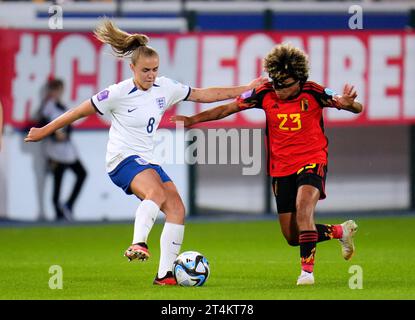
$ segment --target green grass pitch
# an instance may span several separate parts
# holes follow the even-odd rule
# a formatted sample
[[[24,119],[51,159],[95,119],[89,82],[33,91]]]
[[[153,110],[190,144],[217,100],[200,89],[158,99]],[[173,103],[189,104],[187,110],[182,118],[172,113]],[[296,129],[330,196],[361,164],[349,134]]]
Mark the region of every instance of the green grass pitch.
[[[171,300],[192,299],[245,299],[249,300],[264,299],[415,299],[415,217],[410,217],[356,219],[359,229],[355,240],[357,251],[352,260],[347,262],[343,260],[339,243],[335,240],[320,243],[317,248],[315,272],[316,285],[309,287],[299,287],[295,285],[299,271],[299,248],[288,246],[282,236],[277,221],[219,222],[189,222],[186,226],[185,238],[182,251],[193,250],[202,252],[210,262],[211,275],[205,286],[192,288],[180,287],[160,287],[151,285],[156,272],[159,258],[159,241],[162,225],[156,224],[150,236],[149,242],[151,257],[147,262],[128,263],[122,254],[131,240],[133,224],[38,227],[0,229],[0,299],[167,299]],[[48,285],[50,277],[49,270],[50,265],[61,265],[63,272],[63,289],[51,290]],[[348,270],[353,265],[359,265],[363,271],[363,289],[349,289],[349,278],[353,276]],[[318,219],[319,223],[341,223],[337,217],[330,220]]]

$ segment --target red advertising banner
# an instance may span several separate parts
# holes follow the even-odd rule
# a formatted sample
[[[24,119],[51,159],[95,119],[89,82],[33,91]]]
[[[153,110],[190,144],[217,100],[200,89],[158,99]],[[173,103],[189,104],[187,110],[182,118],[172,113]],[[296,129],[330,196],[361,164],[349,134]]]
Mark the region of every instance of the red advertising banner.
[[[262,73],[262,58],[278,43],[289,42],[305,50],[309,56],[311,71],[310,79],[341,93],[345,83],[351,83],[356,87],[359,101],[364,104],[364,112],[358,115],[336,110],[326,110],[325,121],[328,126],[340,125],[344,126],[415,123],[415,32],[406,31],[376,32],[357,31],[339,32],[328,32],[214,33],[202,33],[150,35],[150,45],[160,53],[160,74],[194,87],[225,86],[245,84]],[[107,86],[132,76],[128,60],[120,60],[111,55],[111,49],[99,43],[90,32],[61,32],[0,29],[0,52],[1,56],[0,99],[4,105],[5,122],[19,129],[29,126],[33,121],[41,101],[42,88],[48,78],[61,78],[65,83],[64,102],[69,106],[75,106]],[[251,110],[235,114],[220,121],[209,123],[208,127],[259,127],[264,125],[264,116],[262,110]],[[219,104],[208,104],[200,105],[189,102],[185,102],[167,111],[161,126],[167,127],[172,126],[167,120],[173,113],[192,114]],[[76,123],[79,128],[96,129],[109,127],[105,117],[93,116]]]

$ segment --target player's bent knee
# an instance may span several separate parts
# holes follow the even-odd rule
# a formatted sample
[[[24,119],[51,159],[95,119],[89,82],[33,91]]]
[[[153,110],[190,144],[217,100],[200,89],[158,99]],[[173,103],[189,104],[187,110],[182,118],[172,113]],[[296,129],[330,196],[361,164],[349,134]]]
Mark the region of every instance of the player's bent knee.
[[[154,188],[156,189],[151,189],[147,192],[146,197],[146,199],[152,200],[160,206],[164,203],[165,203],[167,198],[166,195],[165,191],[161,188]]]
[[[167,201],[163,209],[166,216],[169,221],[174,222],[180,224],[184,224],[185,218],[185,208],[181,200],[179,199],[177,200],[171,201]]]
[[[297,217],[302,215],[302,213],[309,211],[309,209],[313,207],[313,205],[309,200],[305,199],[303,200],[298,200],[296,204]]]
[[[185,215],[185,208],[182,202],[182,201],[178,200],[180,201],[175,201],[174,205],[172,210],[177,217],[182,218],[184,219]]]

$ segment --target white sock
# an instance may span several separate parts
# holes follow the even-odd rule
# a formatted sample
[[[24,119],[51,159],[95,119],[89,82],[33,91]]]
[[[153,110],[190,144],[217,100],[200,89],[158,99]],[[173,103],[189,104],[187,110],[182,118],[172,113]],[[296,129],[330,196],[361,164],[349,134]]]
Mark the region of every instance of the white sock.
[[[184,236],[184,225],[170,223],[166,222],[163,229],[160,240],[160,260],[158,272],[158,278],[164,277],[168,271],[172,271],[172,267],[175,260],[180,252],[181,246]]]
[[[159,206],[151,200],[143,200],[137,209],[134,227],[134,231],[133,244],[142,242],[147,243],[147,239],[157,217],[160,210]]]

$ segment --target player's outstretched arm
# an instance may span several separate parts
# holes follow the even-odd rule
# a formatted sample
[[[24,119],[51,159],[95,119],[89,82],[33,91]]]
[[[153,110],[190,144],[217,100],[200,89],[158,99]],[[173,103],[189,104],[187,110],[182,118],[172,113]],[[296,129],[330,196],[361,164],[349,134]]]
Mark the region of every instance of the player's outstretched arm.
[[[221,87],[199,88],[193,88],[187,100],[196,102],[207,103],[225,100],[235,98],[240,95],[246,91],[253,89],[269,81],[268,78],[260,77],[255,79],[248,84],[244,86],[230,87]]]
[[[215,120],[221,119],[239,111],[241,111],[236,101],[230,103],[212,108],[199,113],[192,116],[188,116],[178,115],[170,117],[170,122],[183,122],[185,127],[189,127],[198,123]]]
[[[28,134],[24,140],[26,142],[34,142],[39,141],[51,134],[57,130],[66,126],[81,118],[94,114],[96,111],[92,105],[90,100],[86,100],[78,106],[69,110],[57,118],[46,125],[40,128],[31,128]]]
[[[340,108],[354,113],[358,113],[362,112],[363,108],[362,104],[361,104],[355,100],[357,96],[357,92],[356,91],[352,85],[347,84],[344,86],[343,95],[341,96],[335,96],[334,99],[337,103]]]

